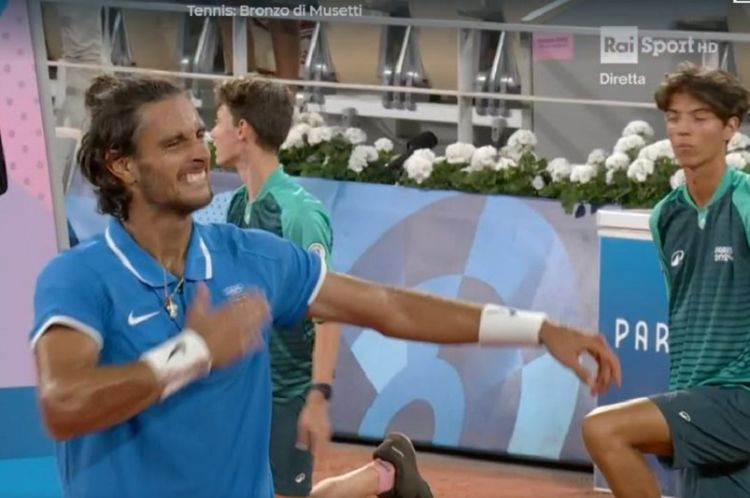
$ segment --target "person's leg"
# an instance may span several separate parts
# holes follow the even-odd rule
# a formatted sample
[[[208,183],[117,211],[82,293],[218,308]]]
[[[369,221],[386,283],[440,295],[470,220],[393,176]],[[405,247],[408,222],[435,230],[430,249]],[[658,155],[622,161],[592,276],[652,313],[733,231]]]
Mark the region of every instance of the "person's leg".
[[[305,401],[303,397],[299,397],[287,402],[273,402],[272,425],[270,447],[270,458],[276,497],[305,497],[309,495],[312,487],[313,456],[309,451],[301,450],[296,447],[297,437],[297,422]]]
[[[376,462],[372,462],[349,473],[339,476],[329,478],[315,485],[310,495],[311,498],[351,498],[368,497],[376,495],[380,492],[380,480]],[[392,477],[390,487],[386,487],[386,491],[392,489],[393,483]],[[391,475],[395,475],[395,470]]]
[[[234,73],[233,64],[233,18],[229,17],[221,17],[219,20],[224,66],[226,74],[231,74],[237,76],[243,76]],[[247,68],[248,72],[254,71],[256,67],[254,45],[252,39],[252,32],[250,18],[247,21]]]
[[[750,392],[742,388],[697,387],[594,410],[584,421],[584,439],[595,463],[600,467],[617,497],[659,497],[655,479],[639,454],[650,453],[658,455],[672,468],[683,469],[683,498],[722,496],[750,496],[750,473],[747,469],[750,457]]]
[[[345,475],[328,479],[316,485],[312,492],[311,496],[315,498],[364,498],[376,495],[382,498],[432,498],[432,492],[426,481],[420,475],[417,463],[416,452],[410,440],[406,435],[399,433],[390,433],[373,453],[373,462]]]
[[[84,4],[64,3],[58,5],[57,15],[59,20],[62,44],[62,57],[66,62],[102,65],[104,61],[104,56],[101,13],[100,9]],[[94,69],[65,68],[66,88],[65,103],[58,123],[77,128],[81,128],[85,120],[84,93],[92,78],[104,70]]]
[[[619,498],[657,498],[661,496],[657,481],[643,455],[644,452],[665,456],[672,455],[671,435],[666,420],[657,406],[650,399],[643,398],[596,409],[584,419],[582,430],[585,443],[594,463],[600,468],[613,492]]]
[[[144,10],[123,9],[122,14],[134,63],[137,67],[173,71],[180,71],[182,37],[182,26],[186,14],[173,12],[163,12]]]

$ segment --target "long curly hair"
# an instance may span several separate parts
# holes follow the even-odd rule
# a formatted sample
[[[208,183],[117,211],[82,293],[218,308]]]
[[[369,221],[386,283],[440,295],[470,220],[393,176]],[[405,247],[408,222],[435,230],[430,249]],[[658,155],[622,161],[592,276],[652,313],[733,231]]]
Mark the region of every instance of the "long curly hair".
[[[136,152],[135,136],[140,124],[140,111],[143,106],[182,94],[183,90],[167,80],[139,76],[123,78],[115,78],[111,76],[99,76],[94,79],[87,90],[85,98],[85,104],[91,116],[90,126],[84,135],[77,156],[77,160],[84,176],[95,188],[99,211],[124,221],[128,220],[128,214],[131,197],[129,190],[109,169],[111,162],[121,157],[134,156]]]

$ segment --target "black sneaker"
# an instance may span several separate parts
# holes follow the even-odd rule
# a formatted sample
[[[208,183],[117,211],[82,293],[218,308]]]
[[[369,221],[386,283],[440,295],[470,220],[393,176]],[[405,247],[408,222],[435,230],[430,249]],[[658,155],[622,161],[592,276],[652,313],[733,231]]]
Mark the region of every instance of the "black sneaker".
[[[378,498],[434,498],[429,486],[419,473],[416,458],[416,452],[410,439],[402,433],[389,433],[373,454],[373,458],[378,458],[392,464],[396,472],[393,489],[379,495]]]

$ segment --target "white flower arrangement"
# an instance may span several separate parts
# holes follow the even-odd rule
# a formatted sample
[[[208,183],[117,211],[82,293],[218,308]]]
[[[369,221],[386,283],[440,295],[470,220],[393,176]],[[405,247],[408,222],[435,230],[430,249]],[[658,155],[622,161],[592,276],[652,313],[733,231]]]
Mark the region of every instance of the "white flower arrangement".
[[[673,190],[684,184],[685,180],[685,174],[683,168],[679,168],[670,178],[670,185]]]
[[[595,177],[597,172],[596,167],[590,164],[585,164],[581,165],[573,165],[570,176],[570,181],[574,183],[584,184],[588,183]]]
[[[536,175],[532,181],[531,184],[533,188],[537,191],[540,191],[545,188],[546,185],[544,180],[540,175]]]
[[[332,140],[334,135],[333,128],[326,126],[319,126],[317,127],[312,127],[309,131],[307,135],[307,140],[310,145],[317,145],[324,142],[328,142]]]
[[[750,145],[750,137],[739,132],[736,132],[732,137],[729,142],[727,148],[728,152],[733,152],[738,150],[747,149]]]
[[[389,139],[384,137],[375,141],[374,146],[378,152],[391,153],[394,149],[394,143]]]
[[[531,149],[537,145],[537,138],[534,133],[529,130],[519,129],[510,136],[507,141],[507,146],[512,149]]]
[[[669,139],[663,139],[651,145],[656,148],[658,152],[657,154],[657,158],[661,158],[665,157],[675,161],[676,157],[673,148]]]
[[[572,170],[571,166],[567,159],[563,158],[556,158],[548,163],[547,170],[555,183],[565,179],[569,179],[571,174]]]
[[[641,136],[636,134],[637,135],[630,135],[621,137],[617,142],[614,148],[614,152],[621,152],[633,157],[637,155],[637,154],[646,144],[645,140]]]
[[[282,148],[282,161],[292,174],[317,175],[327,178],[351,180],[355,174],[365,181],[400,184],[440,189],[455,189],[483,193],[502,193],[508,195],[526,195],[559,198],[566,210],[587,202],[595,204],[618,203],[624,207],[652,207],[668,190],[684,183],[684,172],[679,168],[669,140],[660,140],[652,143],[653,129],[643,121],[630,122],[610,154],[605,149],[595,149],[589,153],[585,163],[571,164],[566,158],[558,157],[546,163],[533,151],[538,138],[528,130],[517,130],[499,151],[492,145],[480,147],[460,142],[450,144],[445,150],[445,156],[438,157],[429,149],[416,150],[405,162],[402,174],[385,166],[394,155],[394,143],[386,137],[367,145],[366,133],[357,128],[329,127],[321,124],[317,117],[305,114],[290,131]],[[750,151],[727,151],[727,164],[750,172]],[[732,146],[750,145],[750,138],[737,133],[732,139]],[[317,144],[336,140],[336,147],[317,148]],[[302,147],[299,152],[286,152],[288,148]],[[606,168],[606,175],[598,176],[602,168]],[[483,174],[466,176],[480,170]],[[348,155],[340,153],[348,150]]]
[[[306,124],[312,127],[320,127],[325,126],[325,121],[323,117],[318,113],[314,112],[308,112],[298,113],[295,109],[295,113],[293,117],[293,122],[299,124]]]
[[[466,169],[469,171],[481,171],[490,168],[494,168],[497,162],[497,150],[494,146],[488,145],[476,149],[473,154],[470,161],[470,166]]]
[[[654,173],[654,162],[644,158],[634,160],[628,168],[627,173],[628,178],[637,182],[642,183],[646,181],[650,175]]]
[[[491,169],[494,171],[501,171],[515,168],[519,165],[513,159],[505,157],[500,157],[496,162],[491,165]]]
[[[603,166],[607,158],[607,152],[603,149],[598,148],[592,151],[589,155],[587,159],[586,164],[596,166],[597,168]]]
[[[529,152],[534,153],[526,150],[520,146],[511,147],[506,145],[501,148],[499,154],[501,157],[505,157],[510,159],[516,162],[519,162],[524,153]]]
[[[645,121],[639,120],[629,122],[624,129],[622,135],[624,137],[637,135],[644,139],[645,142],[651,142],[654,137],[654,132],[653,128],[650,124]]]
[[[377,161],[379,156],[377,150],[374,146],[364,145],[355,146],[350,155],[347,166],[348,169],[357,173],[361,173],[372,162]]]
[[[606,185],[610,185],[614,184],[614,177],[615,173],[619,170],[615,169],[608,169],[605,178],[605,183]]]
[[[362,129],[354,127],[349,127],[344,131],[343,135],[351,144],[356,145],[365,143],[367,140],[367,135]]]
[[[285,140],[280,147],[282,151],[283,150],[291,149],[305,146],[305,136],[301,133],[293,128],[288,134]]]
[[[738,152],[734,152],[726,155],[725,159],[727,166],[736,169],[741,170],[745,168],[748,164],[744,156]]]
[[[655,163],[659,159],[665,157],[671,159],[675,159],[674,153],[669,140],[662,140],[649,145],[648,145],[641,149],[637,157],[640,159],[647,159]]]
[[[606,159],[605,164],[605,168],[608,170],[612,170],[614,171],[627,169],[631,161],[628,155],[622,152],[616,152]]]
[[[432,174],[434,159],[435,161],[435,154],[429,149],[417,149],[404,163],[404,169],[406,172],[408,177],[420,184]]]
[[[450,164],[456,164],[469,163],[471,160],[476,148],[473,144],[470,144],[461,142],[457,142],[447,146],[445,152],[446,161]]]

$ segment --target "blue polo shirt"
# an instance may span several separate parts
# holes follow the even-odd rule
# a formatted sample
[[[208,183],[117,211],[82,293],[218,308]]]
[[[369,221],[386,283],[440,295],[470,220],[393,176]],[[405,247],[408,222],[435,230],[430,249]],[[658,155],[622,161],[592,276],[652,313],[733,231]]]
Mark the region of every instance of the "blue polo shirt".
[[[141,248],[118,221],[112,221],[105,232],[55,257],[39,274],[34,301],[35,325],[31,336],[32,346],[52,324],[66,324],[91,336],[100,346],[100,365],[121,365],[136,361],[144,352],[179,333],[184,327],[185,312],[200,282],[206,282],[215,306],[244,290],[255,289],[265,293],[272,310],[273,325],[286,330],[302,320],[325,276],[325,266],[318,256],[266,232],[239,229],[229,224],[193,225],[185,265],[183,290],[174,294],[179,313],[172,319],[165,309],[165,295],[174,290],[178,280]],[[268,349],[264,347],[229,366],[215,369],[210,374],[117,426],[57,443],[58,466],[65,497],[77,498],[212,497],[271,498],[273,494],[269,457],[271,390]],[[269,327],[263,333],[265,346],[268,342]]]

